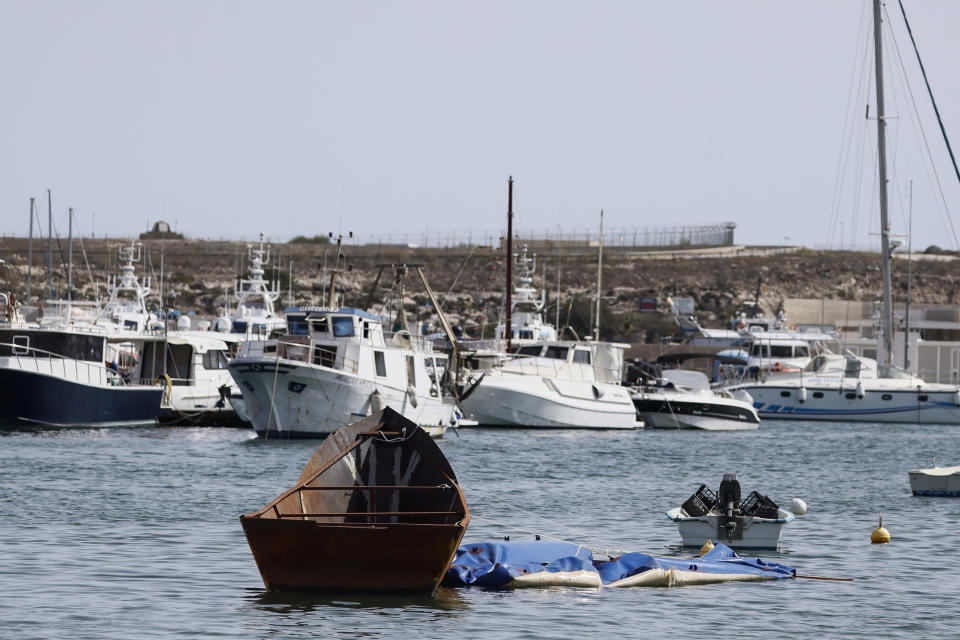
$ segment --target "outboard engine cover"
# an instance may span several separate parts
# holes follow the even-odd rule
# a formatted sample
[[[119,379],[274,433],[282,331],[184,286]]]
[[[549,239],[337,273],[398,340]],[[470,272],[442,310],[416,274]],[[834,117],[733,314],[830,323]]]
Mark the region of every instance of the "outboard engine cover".
[[[729,509],[738,510],[741,497],[741,488],[736,473],[726,473],[723,476],[718,493],[718,499],[721,509],[725,511]],[[732,503],[732,508],[729,504]]]

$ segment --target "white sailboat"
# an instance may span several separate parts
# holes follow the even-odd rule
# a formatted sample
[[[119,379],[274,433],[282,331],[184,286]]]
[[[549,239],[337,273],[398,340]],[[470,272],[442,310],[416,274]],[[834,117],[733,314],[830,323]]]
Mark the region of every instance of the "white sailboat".
[[[873,8],[878,136],[878,173],[881,233],[882,308],[877,360],[849,354],[821,353],[801,372],[772,374],[760,380],[733,386],[734,390],[744,390],[754,398],[756,408],[762,418],[817,420],[960,424],[960,389],[955,385],[928,383],[893,365],[894,324],[890,272],[891,244],[888,208],[881,22],[880,0],[873,0]]]

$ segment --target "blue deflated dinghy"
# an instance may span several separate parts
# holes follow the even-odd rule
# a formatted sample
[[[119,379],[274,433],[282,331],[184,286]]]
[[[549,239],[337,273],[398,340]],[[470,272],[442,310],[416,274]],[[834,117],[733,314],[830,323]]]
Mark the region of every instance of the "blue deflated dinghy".
[[[760,581],[796,577],[795,568],[775,563],[768,563],[758,558],[743,558],[722,543],[701,557],[687,558],[658,557],[640,553],[630,553],[604,561],[596,561],[589,549],[572,543],[537,541],[517,541],[513,542],[485,542],[460,546],[444,578],[444,586],[478,586],[510,588],[557,586],[586,587],[683,586],[736,581]]]

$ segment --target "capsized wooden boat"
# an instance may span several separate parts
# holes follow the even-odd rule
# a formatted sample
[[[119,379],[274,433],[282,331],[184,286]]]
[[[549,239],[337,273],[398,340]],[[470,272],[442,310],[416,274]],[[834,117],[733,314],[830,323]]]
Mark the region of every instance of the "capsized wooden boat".
[[[453,470],[435,442],[414,423],[388,407],[329,435],[306,465],[296,485],[259,510],[239,517],[267,590],[409,594],[433,594],[460,543],[471,516]]]

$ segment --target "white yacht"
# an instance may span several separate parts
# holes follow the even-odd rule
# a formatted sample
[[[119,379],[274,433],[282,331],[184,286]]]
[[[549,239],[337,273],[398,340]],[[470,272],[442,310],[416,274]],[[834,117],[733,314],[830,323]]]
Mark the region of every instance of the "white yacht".
[[[795,373],[770,373],[758,380],[740,383],[726,388],[731,391],[741,390],[749,393],[761,418],[912,423],[960,424],[960,392],[955,385],[928,383],[903,370],[890,365],[880,365],[875,360],[850,354],[846,355],[824,353],[815,357],[805,369]]]
[[[242,392],[242,404],[236,408],[249,419],[258,435],[265,438],[312,438],[324,436],[349,423],[389,406],[437,437],[456,423],[458,416],[456,401],[444,386],[449,357],[433,350],[432,342],[403,330],[391,335],[384,333],[380,318],[362,310],[350,308],[303,307],[287,310],[287,335],[276,340],[244,342],[238,357],[228,363],[228,369]]]
[[[487,370],[466,371],[473,377],[467,379],[461,401],[465,417],[484,426],[633,429],[640,426],[628,390],[620,385],[625,344],[557,340],[556,330],[543,321],[544,300],[532,285],[534,260],[527,257],[527,248],[524,244],[516,263],[520,271],[510,308],[511,312],[511,342],[519,345],[514,353],[505,353],[503,343],[495,358],[487,358]],[[497,328],[498,339],[506,335],[505,324]]]
[[[713,390],[706,375],[698,371],[675,369],[661,370],[661,377],[647,382],[637,387],[631,394],[638,416],[642,418],[646,426],[658,428],[685,428],[715,431],[756,430],[759,425],[759,416],[753,406],[753,400],[746,392],[740,391],[733,393],[723,390]]]
[[[274,305],[280,294],[278,283],[274,282],[272,286],[264,279],[264,267],[270,264],[271,257],[269,245],[265,250],[262,239],[258,248],[248,245],[249,279],[240,278],[234,292],[238,300],[237,308],[232,315],[219,318],[215,321],[213,328],[218,332],[240,334],[249,339],[267,339],[276,332],[283,332],[286,327],[286,319],[276,313]]]

